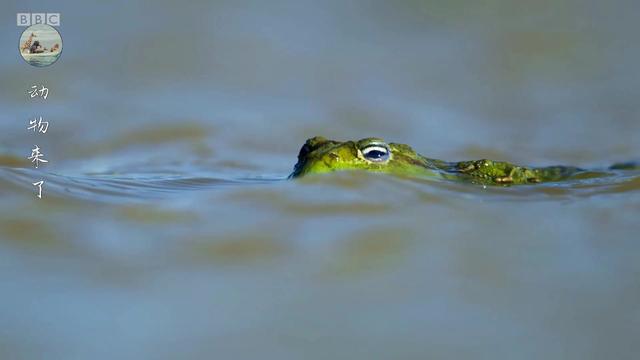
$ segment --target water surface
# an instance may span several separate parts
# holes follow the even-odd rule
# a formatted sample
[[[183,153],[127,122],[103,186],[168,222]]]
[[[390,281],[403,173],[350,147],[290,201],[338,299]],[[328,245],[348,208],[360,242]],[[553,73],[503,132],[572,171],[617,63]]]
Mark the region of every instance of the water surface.
[[[187,358],[360,359],[387,358],[634,359],[640,351],[640,221],[640,178],[638,172],[622,172],[610,177],[530,186],[492,187],[353,172],[286,181],[303,141],[317,134],[342,141],[373,136],[410,145],[423,155],[452,161],[487,158],[535,166],[563,164],[595,169],[640,157],[638,5],[631,2],[416,2],[281,2],[277,3],[195,2],[170,4],[127,1],[95,4],[59,3],[66,55],[48,69],[36,69],[23,63],[14,50],[21,30],[9,22],[0,33],[0,65],[0,358]],[[27,131],[28,120],[41,115],[51,123],[46,135]],[[35,169],[26,159],[36,143],[50,162]],[[49,99],[29,99],[25,92],[36,83],[50,87]],[[32,182],[45,179],[43,199],[38,199]],[[24,11],[24,5],[8,4],[6,14]]]

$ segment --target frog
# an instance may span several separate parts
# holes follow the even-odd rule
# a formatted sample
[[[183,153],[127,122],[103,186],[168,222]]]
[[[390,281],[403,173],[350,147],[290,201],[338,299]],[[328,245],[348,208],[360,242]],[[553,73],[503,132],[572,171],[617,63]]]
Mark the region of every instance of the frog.
[[[604,170],[589,170],[574,166],[550,166],[540,167],[522,166],[503,161],[484,159],[465,161],[446,161],[427,157],[419,154],[408,145],[399,143],[388,143],[381,138],[369,137],[354,141],[342,141],[330,140],[320,135],[308,139],[300,149],[297,161],[289,178],[294,179],[305,177],[310,175],[352,170],[389,174],[401,177],[418,178],[433,178],[486,185],[503,186],[547,183],[575,179],[591,178],[612,175],[615,170],[638,170],[638,163],[624,163],[616,164]]]

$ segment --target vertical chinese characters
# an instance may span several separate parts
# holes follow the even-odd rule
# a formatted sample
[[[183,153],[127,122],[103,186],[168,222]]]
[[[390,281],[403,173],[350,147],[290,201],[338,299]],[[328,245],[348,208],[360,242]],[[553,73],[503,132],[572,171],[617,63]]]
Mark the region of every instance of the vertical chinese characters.
[[[39,133],[46,134],[49,128],[49,122],[44,120],[43,116],[40,116],[28,121],[27,131],[32,131],[37,134]],[[31,150],[31,155],[26,158],[31,161],[36,169],[39,168],[39,164],[45,164],[49,162],[45,157],[44,153],[38,145],[35,145]],[[43,85],[33,85],[27,92],[30,99],[33,99],[39,97],[45,100],[48,98],[49,93],[49,89]],[[43,186],[45,182],[42,178],[40,180],[32,183],[33,186],[37,188],[37,196],[40,200],[42,197]]]

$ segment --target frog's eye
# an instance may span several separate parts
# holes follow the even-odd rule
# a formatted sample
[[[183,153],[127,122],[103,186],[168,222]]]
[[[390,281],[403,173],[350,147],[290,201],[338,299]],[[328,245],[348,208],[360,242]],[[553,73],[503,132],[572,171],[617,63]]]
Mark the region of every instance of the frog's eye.
[[[365,159],[374,162],[384,162],[389,160],[390,155],[390,151],[386,144],[382,143],[377,143],[373,144],[370,144],[363,148],[361,151]]]

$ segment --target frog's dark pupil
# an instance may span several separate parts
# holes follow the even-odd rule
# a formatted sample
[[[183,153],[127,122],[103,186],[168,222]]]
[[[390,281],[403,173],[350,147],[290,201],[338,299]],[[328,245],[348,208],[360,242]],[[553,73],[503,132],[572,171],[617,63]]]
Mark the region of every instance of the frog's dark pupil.
[[[378,159],[386,155],[387,154],[383,152],[378,150],[371,150],[373,151],[369,151],[366,155],[367,157],[372,158]]]
[[[374,145],[367,148],[363,149],[363,154],[365,158],[371,161],[378,162],[386,161],[389,157],[389,151],[386,146],[378,145]]]

